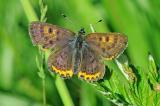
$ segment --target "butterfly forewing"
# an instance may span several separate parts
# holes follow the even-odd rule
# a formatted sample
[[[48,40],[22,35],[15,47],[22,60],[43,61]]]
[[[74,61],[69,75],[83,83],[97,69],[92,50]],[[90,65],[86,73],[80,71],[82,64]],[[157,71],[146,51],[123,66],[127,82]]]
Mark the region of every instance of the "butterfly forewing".
[[[75,35],[75,33],[67,29],[61,28],[55,25],[50,24],[41,22],[36,21],[38,22],[32,22],[29,27],[29,31],[33,44],[38,45],[42,45],[43,48],[52,48],[56,46],[56,47],[63,46],[67,44],[69,40],[73,39],[73,35]]]
[[[64,78],[68,78],[72,77],[73,73],[72,64],[72,58],[73,52],[72,54],[71,50],[69,46],[64,47],[62,50],[59,50],[51,54],[48,59],[48,66],[50,69],[52,71],[58,74],[62,77]]]
[[[82,61],[79,72],[78,73],[78,77],[85,80],[90,81],[88,82],[96,81],[103,78],[105,72],[105,68],[104,64],[101,63],[99,56],[96,55],[95,51],[94,51],[91,49],[87,47],[85,48],[83,48],[82,53]]]
[[[90,33],[92,34],[88,34],[88,37],[87,35],[86,40],[90,47],[94,49],[96,51],[103,57],[108,60],[111,60],[115,58],[124,51],[126,47],[128,42],[127,37],[122,34],[118,33]]]

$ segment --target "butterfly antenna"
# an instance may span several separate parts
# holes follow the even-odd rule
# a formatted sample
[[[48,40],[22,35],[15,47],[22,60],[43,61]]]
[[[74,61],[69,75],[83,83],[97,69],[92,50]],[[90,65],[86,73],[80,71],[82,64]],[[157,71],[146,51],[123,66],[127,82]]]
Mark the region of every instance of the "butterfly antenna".
[[[99,23],[102,22],[102,19],[99,20],[95,23],[94,24],[90,24],[90,28],[92,32],[96,32],[94,26],[95,26]]]
[[[65,14],[61,13],[61,14],[64,18],[65,19],[69,22],[73,24],[73,23]]]
[[[103,21],[101,18],[96,24],[97,24]]]
[[[74,22],[70,20],[65,14],[61,13],[61,14],[63,17],[65,19],[70,23],[73,25],[76,25],[73,23]]]

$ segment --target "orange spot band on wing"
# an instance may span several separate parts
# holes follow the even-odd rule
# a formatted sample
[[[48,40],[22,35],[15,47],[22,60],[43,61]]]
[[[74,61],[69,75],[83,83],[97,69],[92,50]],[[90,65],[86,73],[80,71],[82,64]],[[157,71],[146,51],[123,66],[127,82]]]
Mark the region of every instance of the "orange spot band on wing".
[[[114,41],[114,37],[112,36],[110,36],[108,41],[109,43],[113,43]]]
[[[80,78],[85,79],[83,80],[93,81],[97,81],[101,76],[101,72],[98,72],[93,74],[89,74],[83,71],[79,71],[78,76]]]
[[[108,60],[106,61],[111,60],[112,60],[118,57],[118,53],[116,53],[116,54],[109,57],[104,57],[104,60]]]
[[[106,43],[104,42],[106,42],[106,38],[104,37],[102,37],[102,42]]]
[[[44,33],[47,34],[48,34],[48,29],[49,27],[48,26],[44,26]]]
[[[48,50],[49,49],[41,48],[42,51],[47,52]]]
[[[112,60],[116,57],[114,56],[109,57],[103,59],[109,61],[107,60]]]
[[[70,70],[60,70],[58,69],[54,66],[52,66],[52,69],[56,72],[54,73],[58,73],[60,76],[65,77],[72,77],[73,76],[73,72],[70,68]]]
[[[44,26],[44,32],[47,36],[47,34],[54,35],[55,37],[56,33],[57,30],[54,29],[54,31],[51,27],[47,26]]]

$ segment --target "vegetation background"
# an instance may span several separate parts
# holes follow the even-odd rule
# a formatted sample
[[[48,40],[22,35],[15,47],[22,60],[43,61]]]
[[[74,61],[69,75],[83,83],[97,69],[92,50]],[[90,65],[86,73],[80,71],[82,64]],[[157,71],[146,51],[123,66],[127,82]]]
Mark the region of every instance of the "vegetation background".
[[[159,78],[160,50],[160,1],[158,0],[44,0],[44,5],[39,5],[40,0],[0,0],[0,106],[39,106],[43,105],[56,106],[66,105],[69,106],[73,105],[78,106],[100,106],[123,105],[146,106],[160,106],[160,100],[159,89],[160,91]],[[106,75],[104,80],[92,84],[79,80],[75,77],[67,80],[62,80],[57,76],[48,72],[46,68],[42,67],[41,60],[43,53],[38,50],[38,48],[32,45],[28,32],[28,28],[29,22],[39,19],[43,16],[43,12],[45,16],[45,9],[47,10],[46,14],[47,22],[61,26],[72,30],[76,32],[82,27],[86,27],[87,33],[91,32],[88,24],[93,24],[97,32],[118,32],[125,33],[128,37],[128,47],[124,54],[125,54],[122,58],[117,61],[105,62],[108,67],[106,69]],[[61,16],[61,13],[66,14],[74,24],[72,24]],[[100,23],[95,23],[100,19],[104,20]],[[124,59],[126,63],[120,62]],[[152,55],[148,55],[149,51]],[[45,4],[48,8],[46,9]]]

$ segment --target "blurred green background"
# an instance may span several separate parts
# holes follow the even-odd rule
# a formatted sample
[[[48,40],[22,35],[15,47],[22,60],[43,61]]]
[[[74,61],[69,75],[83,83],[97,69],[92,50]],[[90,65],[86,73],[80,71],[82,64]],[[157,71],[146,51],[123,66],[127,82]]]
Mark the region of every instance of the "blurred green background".
[[[128,37],[128,47],[125,53],[128,57],[129,63],[136,66],[140,66],[147,72],[148,65],[147,56],[149,51],[152,54],[158,64],[160,64],[160,20],[160,0],[44,0],[45,4],[49,7],[46,15],[48,24],[49,23],[55,24],[72,30],[76,32],[82,27],[85,27],[88,33],[92,32],[91,31],[88,24],[94,24],[95,28],[97,32],[118,32],[125,33]],[[38,71],[36,63],[35,58],[38,53],[38,49],[32,45],[28,32],[28,28],[29,20],[33,16],[27,16],[25,12],[27,11],[30,12],[24,5],[29,2],[37,16],[40,17],[39,0],[0,0],[0,106],[42,106],[42,85],[41,80],[37,74]],[[75,77],[65,81],[68,90],[74,105],[79,106],[109,106],[113,104],[108,101],[101,95],[91,86],[85,82],[81,81]],[[55,84],[55,79],[50,74],[47,70],[45,70],[46,76],[46,96],[47,104],[54,106],[60,106],[64,104],[59,94],[57,89],[64,89],[62,88],[58,88]],[[65,20],[61,15],[61,12],[65,14],[72,20],[74,24],[72,24]],[[102,18],[103,22],[97,24],[95,23]],[[24,8],[26,9],[24,12]]]

